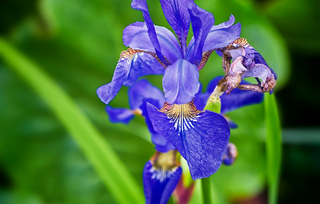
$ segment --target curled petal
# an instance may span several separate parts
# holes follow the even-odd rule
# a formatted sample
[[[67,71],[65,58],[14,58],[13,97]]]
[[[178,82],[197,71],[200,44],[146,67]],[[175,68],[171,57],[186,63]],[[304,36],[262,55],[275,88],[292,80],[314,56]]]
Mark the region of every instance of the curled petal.
[[[223,164],[228,166],[233,164],[238,154],[238,152],[236,146],[232,143],[228,143],[226,150],[223,156],[222,163],[223,161]]]
[[[188,10],[186,4],[187,6],[189,2],[193,2],[193,0],[160,0],[161,5],[165,16],[168,22],[171,26],[175,32],[179,39],[182,49],[182,50],[186,50],[186,42],[189,28],[190,24],[190,18]]]
[[[133,119],[134,115],[131,110],[120,108],[113,108],[110,106],[106,106],[106,112],[108,113],[109,119],[112,123],[122,123],[127,124]]]
[[[224,55],[231,56],[233,61],[231,65],[230,73],[225,73],[229,75],[234,75],[234,68],[242,67],[247,69],[240,74],[242,79],[248,77],[253,77],[258,78],[262,80],[262,82],[256,85],[243,85],[239,86],[240,89],[247,90],[251,90],[259,92],[265,92],[272,91],[275,85],[276,85],[276,81],[277,77],[273,70],[268,66],[266,62],[260,54],[248,43],[246,39],[242,38],[239,38],[224,49],[223,48]]]
[[[173,144],[183,157],[187,160],[191,175],[193,179],[198,179],[208,177],[217,171],[221,164],[222,157],[228,143],[230,132],[226,119],[221,115],[209,111],[201,112],[196,109],[192,102],[191,103],[179,105],[175,104],[171,105],[167,104],[159,111],[152,104],[147,104],[148,112],[151,121],[155,130],[166,138],[169,142]]]
[[[181,176],[182,172],[181,167],[176,165],[174,157],[176,155],[171,153],[175,151],[171,151],[167,153],[156,153],[152,160],[147,162],[144,168],[143,172],[143,176],[144,192],[146,199],[146,204],[166,204],[174,190]]]
[[[222,23],[218,25],[213,25],[210,30],[205,40],[202,50],[201,51],[203,55],[207,52],[212,52],[212,50],[225,47],[235,40],[240,37],[241,29],[241,25],[242,24],[238,23],[232,26],[235,20],[233,15],[231,15],[229,20],[226,22]],[[195,44],[194,38],[192,38],[189,44],[187,54],[187,59],[190,61],[194,60],[193,57],[194,50]],[[217,51],[220,56],[222,56],[221,52]]]
[[[144,79],[143,79],[141,80],[140,80],[133,86],[129,88],[128,92],[130,108],[132,110],[134,110],[138,108],[142,105],[144,99],[154,99],[156,103],[155,105],[158,107],[162,107],[165,101],[162,91],[160,90],[156,87],[151,84],[148,80]]]
[[[132,58],[135,53],[132,49],[127,51],[123,51],[120,56],[120,58],[115,69],[113,77],[111,82],[98,88],[97,90],[97,94],[101,101],[107,104],[115,97],[121,88],[126,79],[127,79],[130,72],[131,66]]]
[[[202,9],[192,2],[188,4],[188,9],[190,14],[190,18],[192,23],[192,27],[194,35],[194,59],[197,66],[200,61],[201,61],[202,55],[202,49],[204,45],[205,41],[210,30],[214,23],[214,18],[212,14]]]
[[[199,74],[196,66],[187,61],[188,60],[180,59],[172,65],[168,66],[163,77],[163,87],[165,94],[166,102],[173,104],[173,103],[180,104],[188,103],[192,100],[199,89],[200,84],[199,81]]]
[[[148,98],[147,99],[143,99],[142,106],[141,104],[140,108],[142,112],[142,115],[145,119],[148,129],[151,134],[151,138],[156,150],[163,153],[167,152],[170,150],[174,150],[175,148],[169,141],[160,134],[154,130],[153,126],[150,119],[147,109],[147,103],[149,103],[157,107],[163,106],[161,105],[164,103],[160,103],[160,101],[154,99]]]
[[[156,52],[156,48],[149,34],[149,29],[145,23],[137,22],[133,24],[126,27],[123,32],[123,39],[124,45],[128,46],[131,48],[141,50],[148,52]],[[177,40],[173,33],[171,31],[164,27],[159,26],[155,26],[155,35],[159,43],[159,47],[161,47],[161,52],[170,63],[174,63],[178,59],[182,57],[181,49]]]
[[[130,48],[127,50],[122,52],[119,60],[115,69],[113,77],[111,82],[98,88],[97,90],[97,94],[101,101],[107,104],[115,97],[121,88],[124,84],[128,85],[132,85],[134,80],[138,78],[147,74],[159,74],[158,68],[154,69],[156,70],[154,73],[151,67],[159,66],[159,62],[155,61],[156,60],[151,60],[150,56],[145,55],[142,51],[136,50]],[[131,75],[131,69],[135,70],[142,65],[147,71],[147,67],[150,67],[150,70],[146,72],[134,72]]]
[[[231,15],[230,20],[224,23],[212,27],[205,41],[204,46],[202,51],[204,52],[215,49],[220,48],[222,48],[226,46],[235,40],[240,37],[241,29],[241,25],[242,24],[238,23],[232,26],[234,19],[233,15]]]
[[[125,80],[124,85],[126,86],[130,86],[134,85],[137,80],[141,77],[148,75],[163,75],[165,70],[163,66],[160,64],[158,60],[148,53],[143,52],[139,52],[133,56],[132,61],[130,72],[127,79]]]

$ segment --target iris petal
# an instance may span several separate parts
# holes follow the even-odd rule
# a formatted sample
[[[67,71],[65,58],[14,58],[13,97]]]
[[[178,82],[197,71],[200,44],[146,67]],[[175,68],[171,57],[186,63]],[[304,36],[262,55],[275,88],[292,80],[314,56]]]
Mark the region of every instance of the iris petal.
[[[148,52],[156,52],[155,47],[148,33],[148,29],[145,23],[137,22],[133,24],[126,27],[123,32],[123,39],[124,45],[128,46],[134,49],[142,50]],[[161,51],[162,53],[170,63],[174,63],[178,59],[182,57],[181,49],[177,40],[173,33],[169,30],[163,27],[159,26],[155,26],[156,37],[159,41],[159,47],[161,47]]]
[[[142,51],[136,50],[130,48],[127,50],[122,52],[119,60],[115,69],[113,77],[111,82],[98,88],[97,90],[97,94],[101,101],[107,104],[115,97],[123,85],[132,85],[135,80],[140,77],[149,74],[159,74],[158,69],[153,67],[160,66],[160,63],[155,60],[150,56],[146,55]],[[145,72],[138,72],[134,71],[131,74],[131,70],[137,70],[139,67],[144,67],[146,71],[148,66],[150,67],[149,71]],[[151,68],[152,66],[154,70]]]
[[[132,61],[129,56],[121,56],[115,69],[113,77],[111,82],[105,85],[101,86],[97,89],[97,94],[101,101],[107,104],[115,97],[121,88],[123,84],[128,77],[131,67],[131,61]]]
[[[218,25],[213,25],[210,30],[205,40],[204,44],[202,48],[202,53],[215,49],[220,48],[222,48],[226,46],[235,40],[240,37],[241,29],[241,25],[242,24],[238,23],[232,26],[235,20],[233,15],[231,15],[229,20],[226,22],[222,23]],[[192,38],[189,44],[187,54],[187,58],[190,62],[194,60],[194,50],[195,44],[194,38]]]
[[[186,49],[186,42],[189,28],[190,24],[190,18],[188,10],[186,4],[187,6],[189,2],[193,2],[193,0],[160,0],[161,5],[165,16],[168,22],[175,32],[178,37],[183,50],[185,51]]]
[[[148,75],[163,75],[165,70],[163,66],[152,56],[147,53],[142,52],[135,54],[132,59],[133,60],[128,78],[125,80],[124,85],[129,86],[130,86],[134,85],[137,80],[141,77]]]
[[[222,157],[228,143],[230,132],[226,119],[221,115],[209,111],[201,112],[197,110],[192,103],[179,105],[171,105],[167,104],[159,111],[153,105],[149,104],[147,106],[149,116],[155,130],[165,137],[169,142],[173,144],[183,157],[187,160],[192,178],[197,179],[208,177],[217,171],[221,165]]]
[[[168,150],[173,150],[175,149],[173,145],[166,140],[168,139],[165,138],[157,132],[154,129],[147,111],[147,103],[153,104],[154,106],[159,107],[161,105],[161,107],[163,103],[160,103],[160,101],[153,99],[149,98],[147,99],[143,99],[142,103],[140,107],[141,111],[142,111],[142,115],[145,119],[145,123],[147,124],[148,129],[151,134],[152,143],[155,145],[155,149],[160,152],[164,153],[170,151]]]
[[[137,82],[134,86],[130,87],[128,92],[130,108],[134,110],[138,108],[142,105],[144,99],[154,99],[156,103],[154,105],[162,107],[165,101],[162,91],[160,90],[156,87],[151,84],[148,80],[144,79],[142,79]],[[155,105],[158,104],[160,105]]]
[[[149,37],[155,49],[157,55],[162,62],[166,62],[165,61],[161,52],[161,49],[158,38],[157,37],[154,25],[152,20],[150,16],[146,0],[133,0],[131,4],[131,7],[134,9],[139,10],[143,12],[143,17],[146,23],[147,28]]]
[[[110,106],[106,106],[106,112],[107,112],[109,116],[109,120],[113,123],[122,123],[127,124],[133,119],[134,115],[131,110],[120,108],[113,108]]]
[[[143,176],[144,192],[146,199],[146,204],[166,204],[168,201],[178,182],[181,176],[182,172],[182,171],[181,167],[175,167],[171,169],[163,169],[155,167],[154,167],[150,161],[148,161],[145,166],[143,172]]]
[[[199,89],[200,84],[199,81],[199,74],[196,66],[186,60],[180,59],[172,65],[168,66],[163,77],[163,87],[165,94],[166,102],[173,104],[173,103],[180,104],[188,103],[192,100]]]
[[[195,4],[193,3],[189,3],[188,8],[190,14],[190,18],[192,23],[192,27],[194,35],[194,59],[197,66],[200,61],[201,61],[202,55],[202,49],[203,47],[208,34],[214,23],[214,18],[212,14],[202,9]]]

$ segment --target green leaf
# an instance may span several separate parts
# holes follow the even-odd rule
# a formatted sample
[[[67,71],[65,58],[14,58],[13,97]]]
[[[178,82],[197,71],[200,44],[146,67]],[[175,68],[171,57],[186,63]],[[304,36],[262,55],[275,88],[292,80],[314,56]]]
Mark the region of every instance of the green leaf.
[[[52,109],[54,113],[64,126],[71,133],[73,137],[105,183],[110,192],[119,203],[143,203],[144,199],[141,190],[118,157],[114,152],[111,147],[103,137],[76,105],[69,96],[52,81],[50,77],[41,71],[38,67],[17,51],[4,40],[0,38],[0,55],[9,66],[9,67],[13,69],[45,100]]]
[[[267,92],[265,95],[265,108],[266,126],[267,134],[266,141],[267,171],[267,175],[269,190],[269,196],[268,194],[270,204],[276,204],[277,202],[278,187],[280,170],[281,160],[281,130],[278,112],[274,93],[270,96]]]

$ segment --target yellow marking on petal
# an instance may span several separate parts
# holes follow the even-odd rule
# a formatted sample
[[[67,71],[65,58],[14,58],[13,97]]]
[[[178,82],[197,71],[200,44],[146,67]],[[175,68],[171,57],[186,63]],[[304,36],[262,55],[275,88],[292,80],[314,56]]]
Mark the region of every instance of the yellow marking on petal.
[[[159,111],[164,113],[168,116],[173,118],[177,118],[182,116],[185,118],[190,118],[194,117],[202,111],[197,110],[192,100],[190,103],[184,104],[170,104],[166,102],[165,103],[163,107],[163,108]]]
[[[197,110],[192,100],[190,103],[184,104],[172,104],[165,103],[163,107],[160,111],[167,115],[167,118],[171,120],[169,122],[174,124],[173,128],[178,129],[178,134],[179,134],[184,131],[194,128],[194,122],[197,121],[198,114],[202,112],[201,111]]]
[[[250,46],[250,45],[246,39],[244,38],[239,38],[237,39],[233,42],[229,44],[235,48],[239,47],[239,46],[243,47],[247,47]]]
[[[165,153],[159,152],[157,151],[151,159],[151,162],[154,169],[160,169],[163,171],[171,171],[177,168],[179,164],[176,160],[176,156],[177,150],[171,150]]]
[[[122,51],[120,55],[120,59],[125,60],[123,59],[132,60],[134,56],[134,55],[138,53],[143,53],[141,52],[149,54],[153,57],[165,68],[167,68],[167,67],[159,58],[156,54],[157,53],[152,52],[148,52],[141,50],[136,50],[131,48],[127,48],[129,49]],[[164,60],[165,59],[167,64],[171,64],[170,63],[164,56]]]
[[[132,113],[135,115],[142,116],[142,110],[138,108],[134,110],[132,110]]]
[[[121,52],[120,57],[120,58],[125,59],[127,59],[132,60],[134,56],[136,53],[140,53],[144,51],[139,50],[135,50],[131,48],[128,48],[128,49]]]

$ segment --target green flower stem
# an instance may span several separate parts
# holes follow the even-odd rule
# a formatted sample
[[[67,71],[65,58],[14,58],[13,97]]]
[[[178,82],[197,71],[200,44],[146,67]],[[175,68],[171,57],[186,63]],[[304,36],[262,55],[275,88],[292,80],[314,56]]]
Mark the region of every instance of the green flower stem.
[[[204,109],[204,110],[208,110],[216,113],[220,113],[221,109],[221,102],[220,97],[224,92],[221,91],[221,87],[217,85],[215,89],[211,94]],[[205,204],[209,204],[214,202],[211,202],[214,200],[213,195],[213,189],[210,177],[206,178],[201,179],[202,190],[203,200]]]
[[[267,177],[269,189],[269,193],[268,197],[269,201],[269,204],[276,204],[277,202],[278,186],[279,182],[279,178],[281,163],[282,146],[281,145],[282,141],[281,140],[281,129],[278,112],[274,93],[271,96],[268,92],[265,95],[265,110],[266,128],[267,132],[266,143],[266,149],[267,171]]]
[[[68,95],[47,75],[37,66],[16,50],[13,47],[0,37],[0,55],[4,61],[24,79],[47,103],[56,116],[73,137],[87,158],[91,163],[104,182],[106,186],[117,202],[123,204],[140,203],[144,203],[144,199],[141,188],[137,184],[124,165],[108,143],[89,120],[81,111]]]

